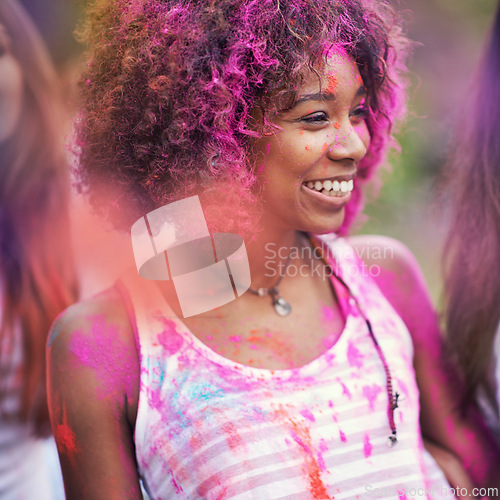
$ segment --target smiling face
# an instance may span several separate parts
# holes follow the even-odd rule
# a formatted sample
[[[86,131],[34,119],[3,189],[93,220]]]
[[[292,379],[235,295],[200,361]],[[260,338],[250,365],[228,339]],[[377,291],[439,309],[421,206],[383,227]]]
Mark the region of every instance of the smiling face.
[[[295,103],[291,108],[276,114],[271,121],[279,129],[256,140],[253,147],[255,171],[261,191],[264,208],[264,224],[277,230],[300,230],[319,234],[337,230],[343,222],[345,205],[349,202],[354,184],[357,165],[366,154],[370,138],[365,120],[367,112],[366,93],[356,64],[348,54],[337,51],[329,57],[325,66],[318,74],[311,72],[297,92]]]
[[[9,40],[4,28],[0,24],[0,142],[3,142],[11,136],[20,119],[22,105],[23,85],[22,71],[19,64],[9,50]]]

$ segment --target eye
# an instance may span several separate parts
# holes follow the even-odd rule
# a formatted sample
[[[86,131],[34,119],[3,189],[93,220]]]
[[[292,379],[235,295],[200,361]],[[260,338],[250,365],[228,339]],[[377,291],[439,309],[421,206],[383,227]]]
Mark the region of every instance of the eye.
[[[369,108],[365,105],[358,105],[350,114],[351,120],[355,123],[361,122],[367,118],[369,113]]]
[[[311,114],[310,114],[301,118],[300,119],[301,122],[308,124],[320,124],[328,121],[328,117],[326,113],[324,112],[316,112]]]

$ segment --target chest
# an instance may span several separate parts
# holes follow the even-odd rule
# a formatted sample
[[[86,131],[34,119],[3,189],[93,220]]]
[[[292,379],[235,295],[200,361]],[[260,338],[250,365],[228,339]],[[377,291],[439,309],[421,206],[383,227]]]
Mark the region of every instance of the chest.
[[[195,336],[217,353],[231,360],[245,365],[269,369],[288,369],[300,367],[319,357],[337,341],[345,325],[345,315],[330,284],[326,282],[317,284],[313,283],[283,289],[281,296],[291,304],[291,313],[287,316],[277,315],[269,296],[259,297],[247,293],[244,299],[231,304],[211,315],[185,319],[184,322]]]

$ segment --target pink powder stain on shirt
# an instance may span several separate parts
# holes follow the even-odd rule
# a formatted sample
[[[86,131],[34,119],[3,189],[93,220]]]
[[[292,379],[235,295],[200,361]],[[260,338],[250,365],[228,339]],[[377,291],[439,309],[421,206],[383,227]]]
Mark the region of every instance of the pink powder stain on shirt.
[[[352,395],[346,385],[342,382],[340,382],[341,385],[343,389],[343,394],[347,396],[350,399],[352,399]]]
[[[341,442],[347,442],[347,439],[345,433],[341,430],[339,430],[339,434]]]
[[[303,450],[305,456],[304,459],[303,470],[309,479],[309,487],[312,497],[312,498],[320,500],[331,499],[321,478],[321,468],[317,458],[313,454],[312,440],[310,434],[309,429],[298,424],[291,419],[288,419],[293,426],[292,436],[296,442],[300,444]]]
[[[162,332],[158,334],[158,341],[165,350],[169,355],[173,355],[178,352],[181,348],[184,342],[182,337],[176,330],[174,321],[169,320],[165,320],[166,328]]]
[[[307,419],[311,421],[311,422],[315,422],[316,420],[313,414],[307,409],[303,409],[305,410],[301,410],[299,413]]]
[[[364,454],[366,458],[370,457],[372,453],[373,447],[370,442],[369,436],[370,435],[366,434],[364,436]]]
[[[348,361],[350,365],[355,367],[357,368],[361,368],[363,363],[362,361],[363,357],[363,356],[353,343],[354,342],[349,342],[348,346],[347,355]]]
[[[368,399],[370,410],[374,411],[374,405],[377,397],[383,389],[381,387],[375,384],[369,386],[364,385],[363,390],[363,395]]]
[[[227,441],[230,448],[234,450],[236,448],[240,447],[243,443],[242,439],[232,422],[227,422],[222,428],[227,437]]]
[[[299,449],[304,459],[302,469],[304,473],[308,478],[309,484],[309,488],[312,498],[319,500],[329,500],[331,499],[321,478],[321,474],[322,470],[317,457],[318,453],[314,453],[314,448],[309,428],[306,425],[295,422],[288,414],[284,407],[281,404],[275,412],[275,418],[283,421],[286,426],[290,428],[290,434],[294,441],[299,445]],[[319,451],[321,452],[321,441]]]
[[[318,464],[322,472],[327,472],[327,470],[325,462],[322,454],[328,451],[328,447],[324,439],[321,439],[319,443],[317,457]]]

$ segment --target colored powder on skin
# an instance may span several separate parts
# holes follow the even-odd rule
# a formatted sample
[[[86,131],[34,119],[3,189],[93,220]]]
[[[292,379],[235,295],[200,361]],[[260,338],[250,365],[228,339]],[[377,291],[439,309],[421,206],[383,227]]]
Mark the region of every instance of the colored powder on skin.
[[[93,329],[89,332],[75,331],[70,340],[68,346],[69,351],[73,353],[77,361],[75,368],[86,367],[96,371],[99,375],[97,389],[99,398],[105,398],[116,394],[118,387],[123,386],[127,394],[132,394],[135,386],[138,382],[137,362],[132,353],[128,354],[129,359],[124,358],[130,350],[128,345],[122,339],[118,327],[105,321],[103,316],[94,316],[88,319]]]
[[[272,336],[270,332],[266,332],[265,337],[253,334],[246,338],[245,341],[255,345],[249,347],[252,349],[258,349],[257,345],[266,350],[270,351],[274,358],[285,361],[289,365],[293,365],[292,353],[292,349],[290,345],[288,345],[286,341],[282,340],[278,337]],[[259,333],[259,330],[253,330],[251,332]]]
[[[338,130],[341,128],[341,124],[339,122],[335,122],[334,124],[334,128]]]
[[[66,455],[67,455],[70,461],[73,462],[74,456],[77,451],[76,440],[76,436],[69,426],[67,420],[66,410],[63,406],[63,414],[62,423],[57,425],[54,435],[56,441],[60,450]]]
[[[306,145],[305,148],[306,151],[310,151],[310,149],[311,149],[309,145]]]
[[[349,342],[347,353],[347,356],[349,364],[357,368],[361,368],[363,364],[362,360],[363,356],[360,352],[356,347],[353,342]]]
[[[369,436],[370,435],[366,434],[364,436],[364,454],[366,458],[370,457],[372,453],[373,447],[370,442]]]
[[[329,146],[327,143],[324,143],[322,149],[322,153],[325,153],[327,150]]]
[[[326,89],[326,93],[331,94],[335,94],[335,92],[338,82],[337,78],[333,74],[329,74],[327,75],[328,81],[328,85]]]
[[[321,311],[321,318],[323,322],[328,322],[333,320],[335,316],[333,308],[332,308],[328,306],[322,306]]]
[[[375,401],[378,395],[382,390],[380,386],[374,384],[370,386],[364,386],[363,389],[363,394],[368,400],[370,408],[373,412],[374,408]]]

